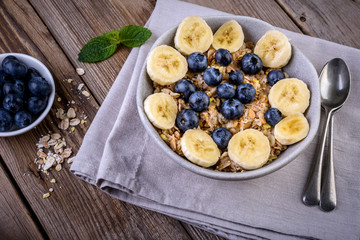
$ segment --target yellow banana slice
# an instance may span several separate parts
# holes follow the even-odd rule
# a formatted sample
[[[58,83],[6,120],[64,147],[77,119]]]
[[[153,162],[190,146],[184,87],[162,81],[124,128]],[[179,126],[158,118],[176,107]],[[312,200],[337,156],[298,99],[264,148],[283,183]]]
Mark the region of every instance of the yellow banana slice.
[[[308,134],[309,130],[309,124],[307,120],[303,114],[301,113],[295,113],[283,119],[276,125],[275,126],[274,131],[274,135],[275,137],[281,144],[286,145],[290,145],[300,141],[305,138]]]
[[[220,152],[216,144],[211,137],[205,131],[198,129],[190,129],[186,131],[181,139],[181,145],[182,151],[187,159],[196,164],[203,167],[209,167],[217,163],[220,156]]]
[[[223,24],[216,32],[213,39],[212,45],[216,50],[220,48],[226,49],[230,51],[230,52],[234,52],[240,49],[244,42],[244,36],[242,28],[237,21],[233,20],[232,20]]]
[[[271,88],[268,96],[271,107],[279,109],[284,116],[290,115],[294,113],[304,113],[307,108],[308,108],[310,100],[310,92],[307,86],[303,81],[296,78],[286,78],[279,81]]]
[[[186,55],[189,55],[195,52],[204,52],[208,50],[213,40],[213,34],[211,29],[205,21],[200,17],[196,16],[192,16],[184,19],[178,26],[174,40],[175,46],[179,51]]]
[[[184,77],[188,69],[187,61],[185,57],[175,49],[169,46],[165,45],[160,45],[152,50],[149,55],[147,59],[147,71],[151,79],[155,82],[161,85],[168,85],[176,82]]]
[[[243,168],[249,170],[256,169],[262,167],[268,160],[270,153],[270,144],[268,138],[261,132],[257,130],[253,129],[248,129],[235,134],[230,140],[228,146],[228,152],[230,159],[237,163]]]
[[[174,126],[177,113],[177,105],[175,100],[169,94],[161,93],[154,93],[146,98],[144,102],[144,109],[147,116],[150,121],[155,126],[161,129],[170,129]]]
[[[254,49],[254,53],[259,56],[262,60],[264,67],[275,68],[279,68],[284,67],[288,63],[290,59],[292,54],[292,50],[291,45],[288,38],[284,34],[279,31],[275,30],[270,30],[265,33],[259,40],[256,44]]]

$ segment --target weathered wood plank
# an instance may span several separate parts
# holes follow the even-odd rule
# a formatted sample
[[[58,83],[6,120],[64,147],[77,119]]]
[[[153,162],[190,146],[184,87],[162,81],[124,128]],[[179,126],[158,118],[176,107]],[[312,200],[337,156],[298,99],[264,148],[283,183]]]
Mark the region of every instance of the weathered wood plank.
[[[17,1],[5,0],[0,2],[0,52],[20,52],[29,54],[39,59],[48,66],[55,79],[57,96],[61,97],[61,102],[55,101],[52,111],[41,124],[33,130],[20,136],[0,139],[0,149],[5,162],[11,173],[39,220],[47,234],[54,239],[157,239],[161,238],[174,239],[189,239],[189,236],[178,221],[160,214],[152,212],[118,201],[103,193],[98,189],[78,179],[68,171],[68,165],[64,164],[62,172],[50,171],[49,175],[37,172],[32,162],[36,154],[36,148],[35,144],[40,136],[49,132],[59,132],[66,138],[68,145],[72,147],[74,152],[78,150],[87,127],[95,115],[98,105],[92,96],[88,99],[79,94],[76,88],[82,81],[75,71],[74,66],[70,63],[60,47],[32,7],[27,1]],[[67,103],[74,99],[78,113],[84,112],[88,117],[88,123],[83,127],[78,126],[74,132],[62,131],[57,128],[58,121],[55,116],[55,110],[59,107],[67,108]],[[55,190],[48,199],[42,199],[43,193],[47,192],[51,187]],[[70,83],[62,80],[72,78],[74,82]],[[56,184],[49,183],[52,178],[57,180]],[[95,74],[94,79],[98,80]]]
[[[311,35],[342,44],[357,48],[360,48],[360,41],[359,43],[360,31],[359,25],[360,19],[360,1],[356,0],[347,1],[343,0],[338,1],[334,0],[319,0],[315,1],[307,0],[302,1],[280,0],[276,0],[288,13],[298,25]]]
[[[26,206],[24,205],[23,201],[16,190],[9,177],[1,163],[0,166],[0,235],[2,239],[6,239],[10,240],[14,239],[44,239],[36,224],[32,218],[30,213]]]

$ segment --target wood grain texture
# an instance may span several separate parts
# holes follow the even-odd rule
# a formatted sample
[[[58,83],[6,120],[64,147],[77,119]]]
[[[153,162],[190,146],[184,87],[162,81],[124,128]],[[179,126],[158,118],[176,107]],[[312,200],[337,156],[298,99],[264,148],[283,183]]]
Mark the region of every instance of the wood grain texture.
[[[280,5],[286,10],[293,20],[307,33],[314,36],[338,43],[357,48],[360,48],[360,43],[359,39],[360,35],[360,29],[359,25],[360,19],[360,0],[319,0],[315,1],[307,0],[302,1],[282,0],[277,0]]]
[[[27,208],[24,204],[23,201],[17,192],[8,175],[0,163],[0,230],[0,238],[9,240],[24,239],[44,239],[36,224],[32,218]]]
[[[83,81],[76,73],[73,65],[69,62],[67,57],[32,7],[27,1],[16,1],[6,0],[0,2],[0,18],[1,22],[0,32],[0,52],[20,52],[29,54],[41,60],[51,71],[56,82],[56,98],[61,97],[61,102],[55,101],[50,113],[42,123],[33,130],[20,136],[0,139],[0,149],[5,162],[15,180],[49,237],[53,239],[179,239],[190,239],[189,235],[178,221],[160,214],[142,209],[135,206],[118,201],[103,193],[98,189],[78,179],[68,171],[69,166],[64,164],[62,172],[50,171],[49,175],[37,171],[36,166],[32,163],[36,153],[36,143],[41,135],[51,132],[58,132],[67,139],[67,143],[76,154],[84,135],[99,106],[93,97],[85,98],[75,88]],[[76,101],[74,105],[80,114],[85,113],[88,117],[88,123],[83,126],[77,126],[75,132],[61,131],[57,128],[58,119],[55,118],[55,110],[60,107],[67,108],[67,103],[72,100]],[[43,193],[48,192],[49,187],[55,189],[50,198],[42,199]],[[72,78],[74,82],[70,83],[62,80]],[[52,178],[57,180],[56,184],[49,183]],[[99,80],[95,75],[93,79]]]

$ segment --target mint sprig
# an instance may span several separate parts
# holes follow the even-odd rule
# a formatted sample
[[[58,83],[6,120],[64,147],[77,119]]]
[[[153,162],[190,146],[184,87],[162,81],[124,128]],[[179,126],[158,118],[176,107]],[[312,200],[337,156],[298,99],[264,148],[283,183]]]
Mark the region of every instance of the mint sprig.
[[[146,42],[146,40],[150,38],[152,34],[150,30],[144,27],[133,25],[123,26],[120,30],[114,30],[110,32],[104,33],[103,35],[93,38],[85,44],[78,54],[78,60],[82,62],[95,62],[102,61],[108,58],[113,55],[117,48],[119,44],[129,47],[136,47],[140,46]]]

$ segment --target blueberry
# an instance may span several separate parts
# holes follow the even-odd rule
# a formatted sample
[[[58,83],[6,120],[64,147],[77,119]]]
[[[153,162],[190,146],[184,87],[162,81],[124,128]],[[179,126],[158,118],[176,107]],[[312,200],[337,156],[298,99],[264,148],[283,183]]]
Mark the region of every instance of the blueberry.
[[[15,113],[23,109],[24,102],[22,97],[20,95],[16,94],[9,94],[5,96],[3,100],[3,105],[4,109],[10,112]]]
[[[239,85],[243,82],[244,78],[244,75],[241,71],[237,70],[233,71],[233,69],[229,74],[229,82],[235,85]]]
[[[207,67],[208,66],[208,62],[207,57],[203,54],[199,52],[196,52],[189,55],[187,59],[188,67],[192,72],[200,72],[204,71]]]
[[[208,96],[205,92],[201,91],[197,91],[190,95],[189,100],[189,104],[191,108],[192,109],[197,112],[201,112],[207,109],[210,103],[210,100]]]
[[[51,91],[51,87],[50,85],[44,78],[40,77],[34,77],[30,79],[28,83],[28,88],[31,93],[36,96],[42,96],[44,97],[49,95]]]
[[[15,58],[5,58],[2,63],[2,66],[5,73],[11,76],[16,79],[22,79],[26,76],[27,72],[27,66]]]
[[[32,67],[28,68],[27,77],[28,81],[29,80],[34,77],[41,77],[41,75],[35,68]]]
[[[20,80],[15,80],[15,83],[5,83],[3,87],[3,91],[4,95],[13,94],[17,94],[21,96],[24,96],[25,92],[25,84]]]
[[[220,64],[222,66],[227,66],[231,64],[232,60],[232,56],[228,50],[224,49],[218,49],[215,54],[215,58],[216,62]]]
[[[8,61],[13,60],[18,61],[18,60],[15,56],[11,55],[9,55],[3,59],[2,64],[3,65],[7,63]]]
[[[256,54],[252,53],[247,53],[249,54],[245,54],[241,60],[241,68],[245,74],[256,74],[260,72],[263,66],[262,60]]]
[[[230,140],[232,136],[231,132],[228,129],[224,128],[220,127],[222,128],[217,128],[211,135],[214,141],[220,149],[224,149],[227,147]]]
[[[13,118],[10,112],[7,111],[3,109],[0,109],[0,132],[4,132],[7,131],[11,129],[13,125]]]
[[[241,102],[244,104],[249,103],[255,99],[256,95],[256,91],[255,89],[251,84],[247,83],[243,83],[239,85],[236,90],[236,98]]]
[[[212,68],[208,68],[204,71],[203,76],[203,78],[206,84],[210,86],[216,86],[220,84],[222,80],[222,75],[218,69]]]
[[[229,83],[225,82],[217,86],[216,90],[217,94],[220,98],[229,99],[234,97],[235,95],[235,88]]]
[[[19,127],[19,128],[23,128],[31,124],[32,120],[32,117],[30,113],[26,111],[20,111],[15,114],[14,119],[15,125]]]
[[[197,128],[199,124],[199,119],[198,115],[194,110],[188,109],[183,109],[177,116],[176,121],[176,125],[182,133],[189,129]]]
[[[43,110],[44,110],[47,104],[47,100],[41,97],[35,96],[29,98],[27,104],[27,108],[28,112],[29,112],[33,115],[35,115],[39,113]]]
[[[222,105],[221,106],[221,112],[223,116],[227,119],[231,120],[240,118],[243,115],[244,109],[243,105],[239,100],[235,99],[229,99],[225,101],[224,101]]]
[[[179,81],[175,84],[174,90],[176,93],[180,93],[180,96],[187,102],[190,96],[190,95],[196,91],[196,87],[195,86],[192,82],[188,80],[183,79]]]
[[[3,71],[3,69],[0,69],[0,89],[5,83],[9,83],[13,82],[10,76]]]
[[[273,70],[269,72],[267,76],[267,81],[270,86],[272,86],[277,82],[280,80],[285,78],[285,74],[282,71],[278,70]]]
[[[275,108],[271,108],[267,110],[264,115],[266,122],[270,125],[274,127],[277,123],[281,121],[282,117],[282,113],[277,109]]]

